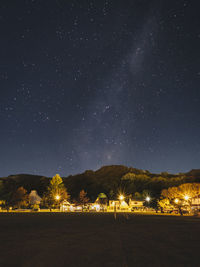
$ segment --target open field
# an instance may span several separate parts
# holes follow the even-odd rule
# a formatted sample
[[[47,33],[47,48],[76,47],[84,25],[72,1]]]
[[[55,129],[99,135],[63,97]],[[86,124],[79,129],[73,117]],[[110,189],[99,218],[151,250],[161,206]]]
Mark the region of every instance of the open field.
[[[71,214],[59,213],[0,213],[0,266],[45,266],[49,267],[54,266],[143,266],[200,266],[199,252],[200,236],[200,218],[192,217],[168,216],[159,216],[132,214],[118,214],[116,221],[113,214],[91,213],[75,213]]]

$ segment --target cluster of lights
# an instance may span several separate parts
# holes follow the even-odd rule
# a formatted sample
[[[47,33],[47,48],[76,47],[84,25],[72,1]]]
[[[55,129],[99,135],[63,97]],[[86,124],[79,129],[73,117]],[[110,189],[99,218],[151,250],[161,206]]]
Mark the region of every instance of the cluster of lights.
[[[124,195],[119,195],[119,197],[118,197],[120,201],[123,201],[125,199]],[[148,202],[150,202],[151,198],[148,196],[144,199]]]
[[[125,200],[124,202],[125,196],[121,194],[120,194],[118,198],[121,202],[121,204],[125,204]],[[100,205],[98,204],[97,204],[92,207],[96,209],[96,211],[100,211]],[[56,194],[58,195],[55,195],[55,200],[58,200],[56,201],[60,200],[61,196],[60,198],[60,195]],[[190,197],[191,196],[185,195],[184,198],[187,202],[188,201]],[[150,202],[151,198],[148,196],[144,199],[148,202]],[[179,199],[176,198],[174,201],[177,205],[179,203]],[[73,208],[71,205],[70,208],[71,212],[73,209]],[[114,205],[114,202],[112,202],[112,205]]]
[[[186,195],[184,196],[184,200],[188,201],[190,198],[190,196]],[[174,201],[177,205],[179,203],[179,199],[176,198]]]

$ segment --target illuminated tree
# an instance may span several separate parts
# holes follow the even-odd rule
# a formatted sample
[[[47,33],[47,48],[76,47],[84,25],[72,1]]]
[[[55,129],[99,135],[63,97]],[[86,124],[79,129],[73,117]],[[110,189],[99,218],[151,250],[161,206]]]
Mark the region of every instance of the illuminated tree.
[[[56,174],[51,180],[46,192],[43,197],[43,203],[44,205],[50,207],[48,208],[58,207],[63,200],[68,200],[70,196],[69,195],[65,187],[62,179],[59,174]]]
[[[183,184],[178,187],[182,194],[182,198],[183,196],[184,200],[187,195],[189,198],[190,199],[198,197],[200,194],[200,184],[198,183],[185,183],[187,184]]]
[[[179,199],[182,200],[187,200],[187,196],[189,201],[191,199],[199,196],[200,194],[200,184],[196,183],[185,183],[187,184],[183,184],[177,187],[171,187],[167,189],[163,190],[162,191],[161,195],[171,200]]]
[[[168,199],[170,203],[179,209],[180,213],[182,213],[181,207],[189,207],[187,208],[191,209],[191,202],[193,198],[196,198],[200,196],[200,184],[198,183],[185,183],[187,184],[183,184],[177,187],[171,187],[167,189],[162,190],[161,195],[164,198]]]
[[[87,193],[83,190],[81,190],[79,194],[79,201],[82,206],[82,211],[84,206],[84,205],[88,203],[89,202],[89,198],[87,197]]]
[[[166,211],[172,210],[176,207],[175,206],[171,204],[169,199],[167,198],[163,198],[165,199],[162,199],[158,201],[158,205],[161,209],[161,212],[165,211],[168,210]]]

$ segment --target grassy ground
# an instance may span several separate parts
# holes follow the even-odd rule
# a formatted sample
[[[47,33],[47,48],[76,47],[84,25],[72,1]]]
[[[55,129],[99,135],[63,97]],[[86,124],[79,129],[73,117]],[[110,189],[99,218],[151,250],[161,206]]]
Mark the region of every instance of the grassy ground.
[[[163,266],[200,266],[199,250],[200,238],[200,218],[192,217],[168,216],[159,216],[132,214],[118,214],[116,220],[113,214],[109,213],[105,214],[97,213],[75,213],[71,214],[59,213],[0,213],[0,266],[4,267],[9,266],[43,266],[47,267],[56,266],[99,266],[103,267],[110,266]]]

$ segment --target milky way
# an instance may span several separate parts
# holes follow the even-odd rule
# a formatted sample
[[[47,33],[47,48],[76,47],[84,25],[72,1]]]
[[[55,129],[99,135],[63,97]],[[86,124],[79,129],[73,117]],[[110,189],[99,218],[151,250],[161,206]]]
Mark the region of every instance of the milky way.
[[[0,146],[1,150],[0,161],[0,176],[18,173],[33,173],[52,176],[57,172],[64,176],[90,169],[94,170],[104,165],[121,164],[149,170],[153,172],[169,171],[174,173],[187,171],[193,168],[199,168],[200,148],[199,136],[200,132],[199,106],[200,96],[199,83],[200,77],[199,50],[200,40],[198,5],[197,1],[74,1],[41,1],[20,1],[20,4],[1,1],[0,18],[2,27],[1,32],[0,103]]]

